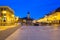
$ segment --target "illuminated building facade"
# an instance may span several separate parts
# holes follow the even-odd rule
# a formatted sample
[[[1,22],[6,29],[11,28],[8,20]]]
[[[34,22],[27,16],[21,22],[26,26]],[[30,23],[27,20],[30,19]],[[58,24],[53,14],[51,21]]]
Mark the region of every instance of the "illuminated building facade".
[[[44,17],[44,18],[37,20],[39,22],[51,23],[60,23],[60,7],[58,8],[53,12],[52,12]]]
[[[58,8],[53,12],[49,15],[47,19],[49,20],[47,21],[50,21],[54,23],[60,23],[60,7]]]
[[[11,24],[15,22],[16,22],[17,18],[16,16],[15,18],[14,11],[12,9],[7,6],[0,6],[0,24]]]

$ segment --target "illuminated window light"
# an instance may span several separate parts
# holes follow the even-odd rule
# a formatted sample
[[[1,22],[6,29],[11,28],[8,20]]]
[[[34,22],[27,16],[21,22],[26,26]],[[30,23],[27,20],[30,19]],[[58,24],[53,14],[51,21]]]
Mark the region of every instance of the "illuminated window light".
[[[6,13],[6,11],[2,11],[2,13]]]

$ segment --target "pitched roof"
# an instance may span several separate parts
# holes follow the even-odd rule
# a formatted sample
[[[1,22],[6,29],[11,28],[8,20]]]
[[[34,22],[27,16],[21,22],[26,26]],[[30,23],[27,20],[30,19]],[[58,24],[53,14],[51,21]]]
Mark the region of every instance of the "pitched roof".
[[[60,12],[60,7],[57,8],[57,9],[53,11],[48,14],[45,14],[48,16],[54,14],[56,12]]]
[[[55,12],[60,12],[60,7],[56,9]]]

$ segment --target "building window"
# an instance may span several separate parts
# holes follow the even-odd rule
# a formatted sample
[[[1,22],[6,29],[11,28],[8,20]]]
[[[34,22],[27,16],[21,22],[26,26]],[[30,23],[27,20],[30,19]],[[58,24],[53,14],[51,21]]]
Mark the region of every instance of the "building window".
[[[3,8],[1,8],[1,11],[3,11]]]
[[[2,15],[2,13],[0,13],[0,18]]]
[[[0,8],[1,11],[6,10],[6,8]]]
[[[6,14],[2,14],[5,16],[6,16]]]
[[[6,8],[3,9],[6,10]]]
[[[3,21],[6,22],[6,20]]]
[[[3,22],[6,22],[6,17],[4,17],[3,20]]]

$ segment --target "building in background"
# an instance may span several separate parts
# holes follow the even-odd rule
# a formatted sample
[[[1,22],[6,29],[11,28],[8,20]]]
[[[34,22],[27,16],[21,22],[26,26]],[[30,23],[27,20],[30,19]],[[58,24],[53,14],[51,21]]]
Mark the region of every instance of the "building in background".
[[[22,19],[22,23],[24,23],[28,25],[32,25],[33,23],[32,22],[34,19],[30,17],[30,12],[28,12],[26,17],[20,18]]]

